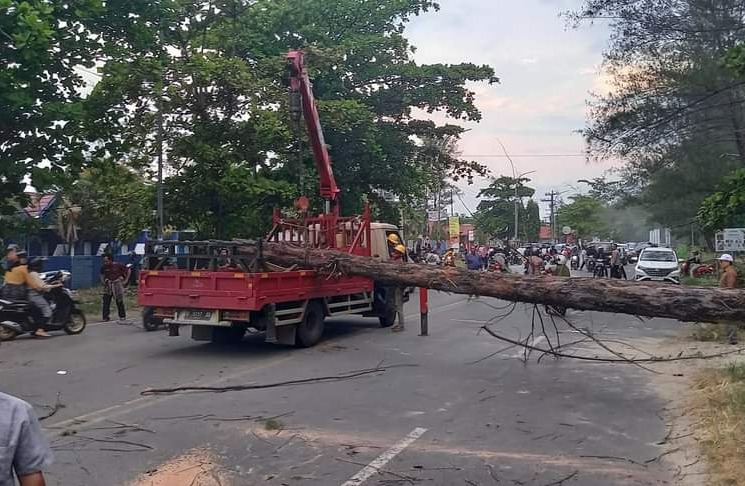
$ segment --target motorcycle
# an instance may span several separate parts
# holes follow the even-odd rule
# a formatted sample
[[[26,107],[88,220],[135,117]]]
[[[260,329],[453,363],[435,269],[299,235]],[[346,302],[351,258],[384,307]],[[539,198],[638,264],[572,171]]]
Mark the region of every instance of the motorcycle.
[[[702,264],[694,268],[692,273],[694,277],[698,278],[706,275],[710,275],[716,272],[715,268],[711,265],[706,264]]]
[[[606,278],[608,275],[608,271],[606,262],[604,260],[600,260],[595,263],[593,270],[593,278]]]
[[[61,286],[52,289],[44,294],[52,309],[52,320],[47,324],[40,327],[46,331],[57,331],[61,330],[70,335],[74,335],[82,333],[87,325],[87,321],[78,301],[74,297],[71,290],[65,287]],[[33,333],[37,328],[35,321],[40,319],[38,312],[28,301],[10,301],[0,298],[0,341],[8,341],[14,339],[18,336],[27,333]],[[69,271],[59,270],[61,271],[45,272],[40,274],[41,279],[47,284],[51,285],[68,281],[71,275]]]
[[[596,261],[594,257],[588,257],[587,262],[587,271],[594,274],[595,267],[596,265]]]
[[[626,279],[626,277],[624,269],[622,265],[615,265],[610,267],[610,277],[616,279]]]

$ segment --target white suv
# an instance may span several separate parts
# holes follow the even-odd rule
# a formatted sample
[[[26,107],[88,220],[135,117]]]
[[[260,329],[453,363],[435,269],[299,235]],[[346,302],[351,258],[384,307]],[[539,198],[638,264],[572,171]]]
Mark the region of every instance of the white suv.
[[[635,280],[640,281],[665,281],[680,284],[680,271],[678,258],[674,250],[668,248],[652,247],[648,247],[642,250],[635,268]]]

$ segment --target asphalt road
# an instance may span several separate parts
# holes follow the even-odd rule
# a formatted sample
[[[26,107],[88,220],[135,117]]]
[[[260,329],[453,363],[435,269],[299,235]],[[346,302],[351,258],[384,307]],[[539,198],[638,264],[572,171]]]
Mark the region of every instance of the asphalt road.
[[[61,335],[49,340],[19,339],[0,347],[0,389],[32,402],[42,417],[58,402],[64,406],[42,422],[55,450],[56,463],[47,475],[49,485],[385,485],[408,484],[454,485],[623,485],[671,484],[674,472],[662,461],[654,460],[662,451],[655,443],[667,435],[659,410],[666,404],[649,385],[650,374],[636,367],[544,358],[538,364],[536,352],[525,365],[520,351],[477,331],[485,322],[505,314],[505,303],[491,299],[468,300],[463,296],[430,293],[430,337],[418,337],[418,302],[407,303],[407,331],[398,334],[378,327],[376,320],[353,317],[329,321],[325,340],[313,349],[295,349],[264,344],[261,336],[249,336],[239,345],[220,346],[192,341],[188,336],[168,337],[166,332],[147,333],[135,326],[96,323],[79,336]],[[653,339],[675,336],[678,325],[664,320],[641,322],[633,317],[569,311],[569,319],[577,325],[619,340]],[[401,364],[410,365],[346,380],[221,393],[210,392],[141,396],[139,392],[155,386],[264,384]],[[531,330],[532,308],[520,305],[492,326],[509,337],[526,337]],[[561,326],[565,344],[579,335]],[[544,337],[534,338],[538,347],[548,345]]]

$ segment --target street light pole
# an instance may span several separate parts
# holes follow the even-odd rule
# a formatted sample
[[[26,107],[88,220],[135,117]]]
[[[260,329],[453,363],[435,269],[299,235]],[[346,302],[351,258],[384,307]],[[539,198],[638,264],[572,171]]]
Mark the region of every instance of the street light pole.
[[[513,180],[515,184],[514,216],[514,234],[513,238],[516,242],[518,238],[519,214],[519,208],[518,203],[520,202],[519,191],[519,179],[526,175],[536,172],[535,170],[517,174],[517,172],[514,163],[506,149],[506,148],[499,139],[495,137],[497,141],[500,145],[503,151],[505,156],[510,164],[512,170]]]

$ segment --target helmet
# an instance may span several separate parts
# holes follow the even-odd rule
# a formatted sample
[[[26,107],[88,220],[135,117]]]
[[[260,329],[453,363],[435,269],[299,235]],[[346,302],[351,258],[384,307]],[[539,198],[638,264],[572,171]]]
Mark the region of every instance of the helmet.
[[[406,248],[405,246],[401,244],[398,244],[394,247],[395,251],[396,251],[402,254],[406,254],[407,249]]]
[[[397,245],[401,244],[401,243],[400,239],[397,234],[393,233],[391,233],[387,238],[388,242],[393,243],[391,244]]]
[[[13,251],[18,252],[19,248],[19,246],[15,244],[11,244],[6,247],[5,252],[7,254]]]
[[[566,265],[567,260],[566,256],[562,255],[561,254],[558,258],[558,264],[561,265]]]
[[[43,270],[44,259],[39,257],[33,257],[28,263],[28,269],[31,271],[38,272],[42,272]]]

